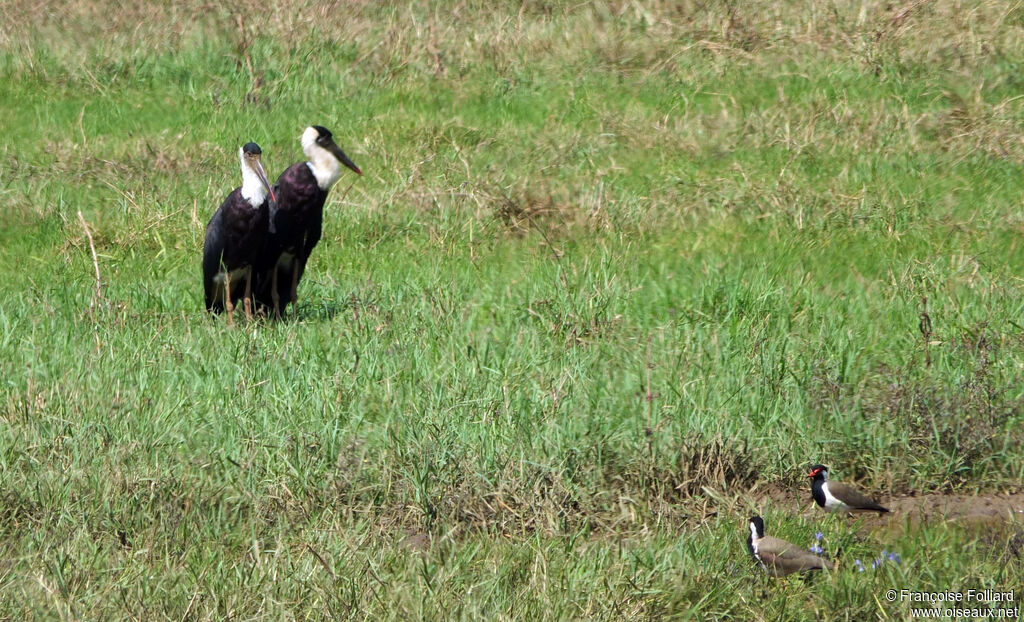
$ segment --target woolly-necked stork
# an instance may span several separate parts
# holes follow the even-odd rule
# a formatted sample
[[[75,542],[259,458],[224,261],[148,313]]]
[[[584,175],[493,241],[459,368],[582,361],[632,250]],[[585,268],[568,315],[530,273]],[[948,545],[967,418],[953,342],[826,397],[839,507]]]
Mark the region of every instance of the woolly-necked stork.
[[[243,297],[246,316],[252,315],[253,268],[264,251],[270,225],[270,214],[276,198],[261,162],[261,149],[256,143],[250,142],[239,149],[243,184],[231,192],[214,214],[207,225],[203,251],[203,275],[206,309],[213,313],[219,313],[226,307],[230,316],[238,300]]]
[[[361,171],[336,144],[330,131],[323,127],[314,125],[306,128],[301,138],[302,147],[309,161],[293,164],[281,174],[274,187],[277,205],[271,216],[273,230],[268,237],[267,250],[261,258],[258,271],[256,300],[263,307],[272,308],[276,317],[280,317],[288,303],[296,301],[297,287],[303,275],[309,256],[321,238],[323,209],[329,190],[341,175],[341,164],[362,176]]]

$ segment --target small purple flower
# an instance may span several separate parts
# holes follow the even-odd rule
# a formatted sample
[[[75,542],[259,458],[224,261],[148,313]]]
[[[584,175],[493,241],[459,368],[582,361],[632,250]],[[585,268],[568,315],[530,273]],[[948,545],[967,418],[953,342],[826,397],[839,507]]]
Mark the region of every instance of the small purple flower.
[[[882,564],[882,560],[876,558],[872,563],[872,567],[873,569],[877,568]]]
[[[815,539],[819,541],[823,539],[824,535],[822,532],[816,532],[815,535]]]
[[[824,549],[820,546],[816,544],[809,548],[810,552],[811,552],[817,555],[821,555],[824,553]]]
[[[856,561],[855,559],[855,567],[857,568],[858,572],[864,572],[865,570],[864,566],[861,560],[857,559]]]
[[[889,561],[893,561],[894,563],[899,564],[901,563],[901,558],[899,554],[895,553],[889,553],[888,556]]]

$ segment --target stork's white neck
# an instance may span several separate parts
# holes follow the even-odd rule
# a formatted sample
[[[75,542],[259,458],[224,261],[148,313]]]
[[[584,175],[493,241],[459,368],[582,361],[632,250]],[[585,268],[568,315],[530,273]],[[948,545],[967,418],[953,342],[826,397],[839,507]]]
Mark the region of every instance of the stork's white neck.
[[[320,190],[327,191],[341,176],[340,163],[335,156],[325,149],[316,144],[317,133],[313,128],[309,128],[302,136],[302,144],[304,152],[309,159],[307,163],[316,179]]]
[[[244,153],[240,149],[241,168],[243,180],[241,191],[242,196],[254,207],[258,207],[265,201],[267,194],[267,190],[262,181],[255,171],[246,164]]]

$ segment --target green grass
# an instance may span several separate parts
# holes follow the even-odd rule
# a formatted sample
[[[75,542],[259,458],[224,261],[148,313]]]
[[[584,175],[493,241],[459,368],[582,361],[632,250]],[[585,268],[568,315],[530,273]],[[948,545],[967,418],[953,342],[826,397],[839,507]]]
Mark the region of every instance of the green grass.
[[[265,13],[224,5],[118,7],[82,0],[60,6],[14,1],[0,33],[0,619],[712,619],[900,619],[910,610],[882,599],[885,589],[1009,589],[1022,584],[1021,522],[979,531],[937,521],[903,531],[872,532],[851,521],[792,515],[767,498],[770,487],[807,498],[806,465],[824,461],[837,477],[888,494],[1019,491],[1024,478],[1022,216],[1024,9],[993,2],[946,4],[661,2],[609,3],[284,4]],[[202,311],[199,257],[205,222],[238,180],[237,147],[256,140],[272,175],[302,157],[297,135],[310,123],[326,125],[367,176],[342,179],[327,202],[324,239],[314,253],[293,319],[279,323],[212,320]],[[771,533],[808,545],[820,529],[842,569],[810,580],[766,581],[747,557],[745,520],[763,513]],[[857,574],[851,564],[884,550],[900,552],[904,562]],[[93,259],[78,211],[94,232],[103,297],[96,298]],[[935,331],[928,348],[917,326],[925,310]]]

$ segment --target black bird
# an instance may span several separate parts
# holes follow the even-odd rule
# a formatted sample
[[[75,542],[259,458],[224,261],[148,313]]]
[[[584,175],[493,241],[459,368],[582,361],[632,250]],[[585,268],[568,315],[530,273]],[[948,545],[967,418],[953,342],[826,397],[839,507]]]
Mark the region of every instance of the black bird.
[[[819,464],[811,467],[808,477],[812,478],[812,497],[818,506],[833,512],[875,511],[881,514],[891,511],[850,485],[832,481],[828,481],[828,467]]]
[[[275,184],[276,209],[271,210],[272,232],[269,237],[266,251],[261,258],[258,271],[256,300],[262,308],[272,308],[276,317],[280,317],[288,303],[296,301],[297,287],[303,275],[309,256],[321,238],[323,209],[330,188],[341,176],[341,164],[362,176],[361,171],[336,144],[330,131],[321,126],[310,126],[303,133],[301,139],[303,150],[309,161],[293,164],[282,173]]]
[[[261,149],[256,143],[248,142],[239,151],[243,184],[231,192],[214,214],[207,225],[203,250],[203,277],[206,309],[216,314],[227,308],[229,316],[238,300],[244,297],[244,306],[247,317],[252,314],[253,267],[264,250],[270,222],[269,214],[276,195],[271,188],[261,161]]]
[[[763,519],[758,515],[749,519],[750,534],[747,540],[748,549],[752,557],[759,562],[768,574],[779,577],[793,573],[833,568],[833,564],[829,561],[814,554],[783,539],[765,535]]]

